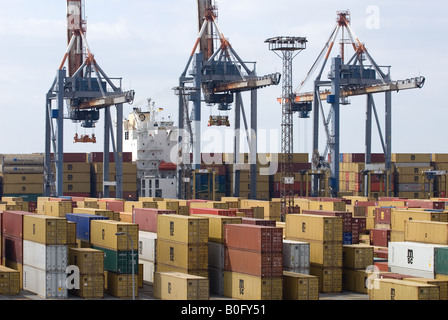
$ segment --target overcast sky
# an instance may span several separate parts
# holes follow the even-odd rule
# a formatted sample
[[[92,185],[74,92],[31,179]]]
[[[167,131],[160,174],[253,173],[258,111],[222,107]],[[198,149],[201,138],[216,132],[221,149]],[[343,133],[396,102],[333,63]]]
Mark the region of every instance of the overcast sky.
[[[223,0],[218,2],[218,23],[222,32],[242,59],[256,62],[258,76],[282,71],[282,60],[269,50],[264,41],[272,36],[299,36],[308,38],[308,47],[294,59],[293,72],[294,90],[298,87],[328,39],[335,25],[337,10],[350,10],[353,29],[378,64],[391,66],[392,80],[400,80],[422,75],[426,77],[425,88],[403,91],[392,94],[392,152],[397,153],[448,153],[446,92],[444,83],[448,71],[444,61],[447,50],[448,26],[447,12],[448,2],[437,0],[418,1],[412,0],[376,1],[246,0]],[[177,120],[178,102],[172,88],[178,85],[179,77],[185,67],[198,33],[196,0],[86,0],[87,39],[98,63],[109,77],[122,77],[125,90],[133,89],[136,93],[134,106],[124,105],[125,118],[135,105],[145,108],[147,98],[153,99],[157,106],[164,108],[163,116]],[[45,116],[45,94],[49,90],[66,48],[66,0],[16,0],[3,2],[0,14],[0,73],[1,114],[0,119],[0,154],[44,152]],[[259,151],[279,151],[280,140],[281,108],[276,100],[281,94],[281,85],[258,90],[258,127],[260,131]],[[366,96],[351,98],[351,105],[341,107],[341,152],[364,152],[364,137]],[[101,119],[94,131],[85,129],[66,120],[64,146],[66,152],[102,151],[103,145]],[[312,141],[312,119],[300,119],[296,116],[294,122],[294,152],[310,152]],[[94,133],[100,138],[95,145],[72,144],[74,132],[90,134]],[[375,101],[384,134],[384,94],[375,95]],[[203,146],[208,152],[212,146],[231,145],[232,141],[214,142],[205,132]],[[373,125],[373,152],[382,152],[375,124]],[[211,111],[210,107],[203,106],[203,120],[205,124]],[[214,129],[213,133],[220,132],[224,138],[224,129]],[[339,53],[339,47],[334,47],[333,56]],[[250,100],[245,100],[248,109]]]

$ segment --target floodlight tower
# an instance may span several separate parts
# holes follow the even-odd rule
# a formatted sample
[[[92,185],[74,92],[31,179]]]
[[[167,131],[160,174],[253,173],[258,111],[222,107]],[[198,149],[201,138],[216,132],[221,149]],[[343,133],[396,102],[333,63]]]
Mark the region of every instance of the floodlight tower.
[[[281,99],[282,109],[282,137],[280,161],[280,168],[282,176],[280,187],[280,195],[282,203],[282,218],[284,218],[285,214],[290,213],[294,205],[294,199],[293,188],[294,184],[293,163],[293,101],[294,101],[292,85],[292,63],[295,56],[306,48],[307,39],[303,37],[296,37],[282,36],[267,39],[265,42],[269,44],[269,49],[275,53],[283,59],[283,66],[282,95]]]

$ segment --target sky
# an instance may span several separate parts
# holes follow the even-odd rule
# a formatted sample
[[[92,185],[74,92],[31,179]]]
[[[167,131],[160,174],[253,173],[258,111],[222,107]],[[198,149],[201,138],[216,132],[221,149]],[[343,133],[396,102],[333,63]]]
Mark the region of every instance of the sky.
[[[277,36],[295,36],[308,38],[307,48],[295,57],[293,63],[293,88],[297,89],[326,43],[335,25],[337,10],[350,10],[352,29],[379,65],[391,67],[391,80],[402,80],[422,75],[427,79],[424,88],[392,93],[392,153],[448,153],[446,94],[444,82],[447,70],[443,55],[447,52],[448,20],[446,16],[448,3],[440,0],[428,0],[424,2],[413,0],[378,1],[332,0],[222,0],[217,2],[219,28],[243,61],[255,62],[258,76],[282,71],[282,60],[270,50],[264,40]],[[145,109],[148,97],[164,110],[160,115],[177,121],[178,99],[173,90],[178,84],[198,34],[197,3],[192,0],[85,0],[87,23],[87,40],[97,62],[110,78],[123,78],[123,89],[135,91],[134,105],[124,105],[125,118],[135,106]],[[16,0],[3,2],[0,14],[0,96],[0,154],[43,153],[45,146],[45,96],[50,88],[67,46],[66,19],[66,0]],[[260,89],[258,93],[259,152],[280,152],[281,105],[277,101],[283,88],[279,85]],[[345,153],[365,152],[365,126],[366,96],[350,98],[350,104],[341,107],[340,152]],[[64,123],[64,152],[87,152],[103,150],[103,121],[99,122],[94,130],[86,130],[66,119]],[[217,113],[216,109],[203,105],[203,151],[220,152],[232,152],[233,136],[229,129],[206,127],[208,115]],[[294,116],[294,153],[312,153],[312,119],[300,119]],[[97,144],[74,144],[72,140],[76,132],[80,134],[97,134]],[[384,135],[384,94],[374,95],[378,114]],[[374,122],[372,152],[383,152]],[[244,103],[247,109],[251,100],[243,93]],[[339,54],[339,47],[334,47],[332,56]],[[308,85],[302,91],[313,91]],[[227,114],[233,119],[233,110]],[[323,134],[319,140],[326,140]]]

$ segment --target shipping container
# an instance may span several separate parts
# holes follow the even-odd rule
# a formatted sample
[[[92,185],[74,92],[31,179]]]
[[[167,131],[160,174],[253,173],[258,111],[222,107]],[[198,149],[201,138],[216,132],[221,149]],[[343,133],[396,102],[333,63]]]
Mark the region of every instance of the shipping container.
[[[158,239],[162,239],[176,241],[191,244],[204,244],[208,242],[209,230],[209,220],[204,217],[176,215],[159,215],[157,221],[157,229]]]
[[[391,214],[391,228],[395,231],[399,231],[404,232],[404,227],[405,221],[413,220],[426,221],[431,221],[446,222],[444,218],[446,213],[442,212],[417,210],[407,209],[409,210],[392,209]]]
[[[203,277],[177,272],[155,272],[154,277],[154,297],[163,300],[209,300],[209,279]]]
[[[23,239],[41,243],[49,245],[67,245],[67,218],[49,216],[45,215],[25,215],[23,221]]]
[[[66,283],[67,275],[65,272],[50,272],[27,265],[23,265],[23,289],[34,293],[40,297],[47,299],[68,299],[68,292]]]
[[[81,213],[101,216],[109,218],[109,220],[114,220],[118,221],[119,219],[119,213],[114,211],[105,209],[87,208],[74,208],[72,213]]]
[[[282,277],[269,277],[265,278],[257,276],[228,271],[224,271],[224,296],[236,299],[243,300],[282,300],[283,292],[283,282]]]
[[[153,261],[149,261],[141,259],[139,259],[139,261],[143,266],[143,281],[146,282],[153,284],[154,280],[154,274],[156,267],[156,263]]]
[[[360,269],[365,269],[373,264],[374,260],[374,247],[369,245],[355,244],[351,245],[343,245],[343,268]]]
[[[439,287],[440,299],[441,300],[448,300],[448,279],[446,280],[439,280],[435,279],[421,278],[412,277],[410,278],[405,278],[404,280],[408,281],[412,281],[424,283],[437,286]]]
[[[188,269],[180,267],[177,267],[173,265],[168,265],[163,263],[157,262],[156,263],[156,271],[163,272],[177,272],[190,274],[207,278],[209,277],[208,272],[208,268],[206,269]]]
[[[134,294],[136,298],[138,295],[138,279],[137,275],[127,274],[122,274],[111,272],[105,271],[104,275],[105,286],[104,293],[115,297],[122,298],[128,298],[133,296],[133,287],[134,289]],[[134,277],[134,282],[132,281]]]
[[[121,222],[113,220],[91,220],[91,231],[90,238],[91,244],[97,246],[119,251],[130,251],[131,249],[136,250],[138,249],[138,225],[131,223]],[[117,234],[118,233],[124,233],[122,234]]]
[[[104,274],[93,274],[89,275],[85,274],[81,274],[79,281],[79,288],[69,289],[68,291],[69,293],[80,297],[86,299],[100,299],[104,297]]]
[[[156,249],[157,237],[157,233],[145,231],[140,230],[139,233],[139,247],[138,245],[139,260],[143,260],[155,262],[156,260]]]
[[[283,300],[319,300],[319,292],[318,277],[307,274],[295,273],[296,272],[283,271]]]
[[[378,286],[374,286],[372,290],[369,290],[369,296],[370,300],[440,300],[440,290],[438,286],[412,281],[399,280],[395,279],[378,279]]]
[[[388,247],[388,242],[389,244],[391,234],[391,230],[389,229],[370,229],[370,245],[382,247]]]
[[[406,241],[439,244],[448,245],[448,222],[423,221],[409,220],[405,222],[405,227],[404,240]]]
[[[343,237],[343,229],[342,218],[338,217],[322,216],[302,214],[288,214],[286,217],[286,237],[288,238],[303,239],[321,241],[336,241],[342,243]]]
[[[237,209],[226,209],[212,208],[192,207],[190,206],[189,210],[189,214],[192,215],[199,215],[197,214],[204,215],[202,214],[214,215],[223,216],[236,217],[237,211]]]
[[[230,248],[235,248],[265,252],[282,252],[283,248],[283,229],[276,227],[265,226],[259,225],[237,224],[227,224],[225,227],[225,245]]]
[[[435,266],[436,274],[444,275],[448,275],[448,249],[444,247],[438,247],[440,248],[436,248],[436,261]]]
[[[21,238],[23,237],[23,217],[26,215],[32,215],[33,213],[21,211],[3,211],[2,216],[2,233]]]
[[[265,252],[244,250],[225,247],[225,259],[224,257],[225,270],[264,277],[281,277],[283,270],[282,252]]]
[[[76,265],[79,269],[80,274],[85,275],[103,275],[104,269],[104,252],[101,250],[90,248],[70,248],[68,252],[68,259],[69,265]]]
[[[91,228],[91,220],[108,220],[109,218],[104,216],[87,214],[88,213],[67,213],[66,216],[67,221],[76,223],[76,238],[85,241],[90,242]]]
[[[156,262],[167,265],[189,270],[206,270],[208,267],[208,247],[207,243],[193,244],[189,244],[185,242],[178,242],[157,238],[156,257]]]
[[[303,215],[304,214],[308,214],[326,216],[332,216],[341,217],[343,222],[343,232],[351,232],[352,230],[352,212],[340,211],[334,211],[314,210],[302,210]]]
[[[319,292],[324,293],[337,293],[342,292],[342,268],[333,268],[335,267],[329,268],[319,265],[311,263],[310,268],[310,274],[319,277]]]
[[[444,245],[429,244],[414,242],[389,242],[389,247],[388,264],[391,272],[401,273],[417,277],[423,277],[433,279],[435,278],[435,274],[436,254],[435,249],[443,246]],[[448,246],[444,247],[448,248]]]
[[[152,208],[134,208],[132,212],[133,212],[133,222],[139,225],[139,230],[157,233],[157,218],[159,214],[176,214],[176,212],[172,210],[168,210]]]
[[[120,251],[102,247],[96,246],[92,246],[93,249],[102,251],[104,255],[104,271],[108,271],[121,274],[132,274],[132,272],[137,275],[138,271],[138,252],[136,251],[132,252],[131,250],[127,251]]]
[[[372,278],[372,274],[370,274],[364,269],[358,269],[342,268],[342,279],[343,277],[342,286],[344,291],[350,291],[363,294],[369,293],[367,288],[371,286],[369,285],[374,285],[374,282],[375,278]]]
[[[20,272],[17,270],[0,265],[0,295],[18,295],[20,292]]]
[[[260,218],[256,218],[246,217],[247,216],[243,217],[242,218],[241,222],[244,224],[248,224],[261,225],[267,226],[276,227],[276,221],[274,220],[269,220]],[[248,209],[251,210],[253,209]]]
[[[5,260],[22,264],[23,262],[23,238],[19,237],[12,236],[8,234],[3,234],[2,237],[1,241],[2,247],[1,254],[2,252],[2,259]]]
[[[304,274],[309,274],[310,270],[310,245],[308,242],[283,239],[283,270]]]
[[[219,269],[224,269],[225,265],[224,260],[225,262],[225,247],[223,243],[217,242],[209,241],[208,246],[208,267]]]
[[[23,265],[27,265],[50,272],[65,272],[68,265],[68,249],[66,245],[48,245],[36,242],[25,240],[23,240]]]

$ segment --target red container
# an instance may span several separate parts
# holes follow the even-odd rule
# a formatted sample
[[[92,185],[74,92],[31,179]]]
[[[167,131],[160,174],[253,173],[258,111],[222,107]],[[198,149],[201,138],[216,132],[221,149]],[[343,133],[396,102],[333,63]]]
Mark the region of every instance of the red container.
[[[157,216],[160,214],[176,214],[176,212],[171,210],[158,209],[154,208],[133,208],[133,215],[134,223],[138,224],[139,230],[151,232],[157,232]]]
[[[385,161],[385,154],[383,153],[372,153],[371,156],[371,163],[384,163]]]
[[[406,204],[408,207],[415,207],[431,209],[439,209],[444,210],[445,208],[445,202],[441,201],[413,200],[408,200],[407,199]]]
[[[308,214],[324,216],[334,216],[341,217],[343,220],[343,232],[352,232],[352,213],[350,212],[338,211],[334,211],[314,210],[303,210],[303,214]]]
[[[264,277],[281,277],[283,274],[283,255],[279,252],[264,252],[244,250],[225,247],[224,254],[224,270]]]
[[[390,236],[391,230],[389,229],[370,229],[370,245],[372,245],[382,247],[388,247],[388,244],[390,240]]]
[[[386,261],[382,261],[378,262],[375,262],[374,264],[378,269],[381,272],[388,272],[388,262]]]
[[[385,272],[387,273],[380,273],[379,278],[382,279],[391,279],[402,280],[406,278],[415,278],[415,276],[406,275],[397,273]]]
[[[2,231],[3,235],[8,235],[13,236],[19,238],[23,238],[23,216],[26,215],[34,214],[34,213],[22,211],[3,211],[2,218]]]
[[[23,263],[23,239],[20,237],[18,237],[6,234],[2,234],[2,259],[6,259],[6,260],[19,263]]]
[[[93,163],[98,162],[103,162],[103,152],[91,152],[89,156],[89,162]],[[132,162],[132,153],[130,152],[123,152],[122,155],[123,162]],[[109,162],[115,162],[114,153],[110,152],[112,153],[109,153]]]
[[[378,258],[384,259],[388,259],[388,248],[382,248],[384,249],[379,248],[375,248],[374,251],[374,256]]]
[[[227,224],[225,227],[224,242],[226,247],[257,251],[262,252],[282,252],[283,248],[283,229],[275,227],[267,226],[244,224]]]
[[[362,217],[354,217],[351,222],[352,224],[352,230],[356,230],[360,233],[364,233],[367,232],[367,219]]]
[[[242,224],[259,225],[276,227],[276,222],[275,220],[271,220],[255,218],[251,218],[243,217],[242,220]]]
[[[388,224],[392,223],[391,222],[391,208],[376,208],[374,211],[374,219],[375,223]]]
[[[189,211],[190,215],[197,214],[207,214],[225,216],[229,216],[233,217],[236,216],[237,209],[224,209],[204,208],[189,208]]]
[[[190,204],[190,203],[195,202],[206,202],[209,200],[197,199],[191,199],[187,200],[187,206],[191,205]]]
[[[110,200],[106,199],[104,200],[99,200],[102,201],[106,201],[106,208],[107,210],[111,210],[115,212],[123,212],[124,210],[124,201],[120,200]]]

